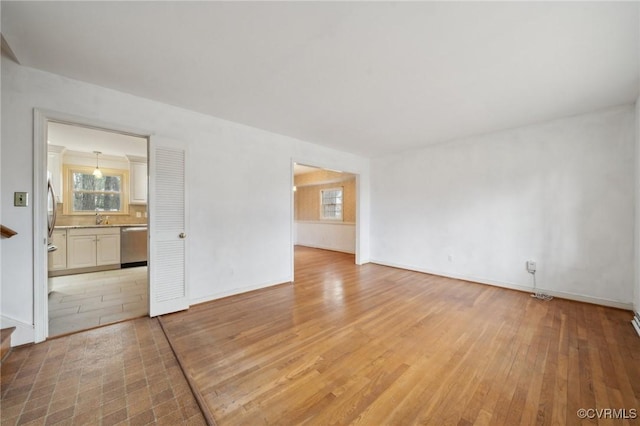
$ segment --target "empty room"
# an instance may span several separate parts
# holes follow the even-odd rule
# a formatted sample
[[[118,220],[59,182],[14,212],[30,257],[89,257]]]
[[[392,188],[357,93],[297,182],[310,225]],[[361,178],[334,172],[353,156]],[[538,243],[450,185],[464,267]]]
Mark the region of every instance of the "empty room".
[[[0,424],[389,425],[639,424],[640,396],[640,2],[279,2],[151,1],[137,2],[1,1],[0,278]]]

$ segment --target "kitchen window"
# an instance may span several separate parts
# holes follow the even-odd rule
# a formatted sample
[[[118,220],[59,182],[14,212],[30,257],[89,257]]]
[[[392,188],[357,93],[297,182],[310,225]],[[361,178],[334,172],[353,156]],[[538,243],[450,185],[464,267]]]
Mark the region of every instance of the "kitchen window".
[[[128,174],[127,170],[101,168],[102,177],[97,177],[93,175],[94,168],[79,166],[65,166],[65,180],[66,190],[64,194],[63,210],[65,214],[77,215],[84,214],[94,214],[99,211],[111,214],[128,214]]]
[[[321,190],[321,206],[320,217],[324,220],[343,220],[343,187],[338,188],[334,188]]]

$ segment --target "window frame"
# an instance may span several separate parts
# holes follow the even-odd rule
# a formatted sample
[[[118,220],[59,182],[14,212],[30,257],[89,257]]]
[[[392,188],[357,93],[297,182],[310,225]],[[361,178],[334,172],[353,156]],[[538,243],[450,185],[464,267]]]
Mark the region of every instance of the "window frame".
[[[344,221],[344,186],[338,187],[326,188],[320,189],[320,219],[327,221]],[[340,197],[342,201],[340,204],[341,206],[340,213],[340,217],[329,217],[325,216],[325,208],[324,210],[325,205],[332,205],[330,204],[325,204],[324,202],[325,196],[324,198],[324,193],[330,191],[340,191]]]
[[[95,215],[97,211],[74,211],[73,208],[74,193],[72,173],[92,174],[95,168],[90,166],[70,165],[65,164],[63,173],[64,185],[65,190],[63,196],[63,214],[68,215]],[[121,200],[121,209],[118,211],[109,211],[99,210],[98,213],[106,215],[129,215],[129,171],[125,169],[101,168],[103,175],[118,176],[121,178],[121,188],[120,192]]]

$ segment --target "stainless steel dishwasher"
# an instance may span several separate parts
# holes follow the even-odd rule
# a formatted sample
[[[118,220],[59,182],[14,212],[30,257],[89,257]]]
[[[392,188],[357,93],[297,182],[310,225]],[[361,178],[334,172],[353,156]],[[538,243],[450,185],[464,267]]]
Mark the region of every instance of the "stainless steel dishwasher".
[[[147,265],[147,226],[128,226],[124,227],[121,227],[121,267],[123,268],[137,266],[143,266]]]

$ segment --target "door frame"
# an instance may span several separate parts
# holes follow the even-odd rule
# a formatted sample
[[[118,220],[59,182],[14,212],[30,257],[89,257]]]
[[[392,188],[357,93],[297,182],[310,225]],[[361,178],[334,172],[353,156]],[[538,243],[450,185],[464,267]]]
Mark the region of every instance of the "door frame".
[[[54,122],[91,128],[97,130],[113,132],[147,139],[147,154],[149,162],[149,151],[150,139],[154,134],[149,131],[118,124],[108,123],[71,114],[50,110],[34,108],[33,115],[33,253],[33,314],[34,338],[35,344],[44,341],[48,336],[48,279],[47,230],[47,144],[48,122]],[[148,215],[153,215],[149,210]]]
[[[290,218],[291,277],[293,283],[295,279],[295,203],[293,187],[295,185],[294,168],[295,164],[303,165],[320,169],[333,170],[341,170],[342,173],[349,173],[355,175],[356,199],[355,249],[355,265],[361,265],[368,262],[363,260],[362,256],[363,250],[362,244],[363,226],[361,202],[361,196],[362,192],[361,187],[361,177],[360,173],[344,170],[340,166],[328,164],[314,160],[296,158],[292,158],[290,165],[290,209],[291,213]]]

